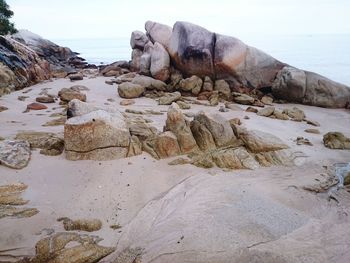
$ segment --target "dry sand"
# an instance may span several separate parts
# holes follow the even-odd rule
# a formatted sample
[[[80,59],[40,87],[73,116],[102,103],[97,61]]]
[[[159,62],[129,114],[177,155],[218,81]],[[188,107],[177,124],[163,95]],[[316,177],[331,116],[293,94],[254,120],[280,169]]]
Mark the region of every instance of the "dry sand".
[[[228,119],[237,117],[241,119],[245,127],[272,133],[289,145],[292,151],[302,153],[295,167],[273,167],[249,171],[245,170],[223,171],[217,168],[203,169],[188,165],[170,166],[166,163],[173,159],[157,161],[147,154],[125,159],[109,161],[67,161],[63,155],[53,157],[41,155],[38,151],[33,151],[29,165],[21,170],[13,170],[0,165],[0,185],[22,182],[29,186],[23,197],[30,201],[28,205],[41,211],[31,218],[20,219],[0,218],[0,250],[19,248],[14,254],[33,255],[36,241],[46,236],[44,229],[52,229],[56,232],[64,231],[62,222],[56,222],[59,217],[80,218],[97,218],[103,221],[102,230],[93,233],[103,238],[102,245],[114,246],[118,243],[118,252],[129,247],[142,247],[145,251],[142,262],[236,262],[253,262],[250,257],[254,254],[258,262],[350,262],[350,249],[349,194],[342,190],[336,194],[338,201],[328,199],[328,194],[319,195],[302,189],[305,185],[317,185],[325,179],[326,170],[324,166],[331,167],[334,163],[350,162],[350,151],[332,150],[324,147],[322,140],[324,133],[331,131],[339,131],[350,137],[350,112],[342,109],[328,109],[292,104],[275,104],[280,109],[296,106],[303,110],[308,118],[320,123],[320,135],[305,133],[305,128],[315,128],[303,122],[284,121],[257,116],[254,112],[232,111],[220,114]],[[43,127],[44,122],[54,119],[48,115],[61,112],[58,103],[48,104],[48,110],[23,112],[43,89],[48,89],[48,93],[57,95],[59,89],[77,84],[88,86],[87,101],[97,106],[113,106],[123,111],[127,109],[164,111],[164,115],[143,115],[153,121],[152,125],[161,130],[165,122],[167,106],[159,106],[154,100],[145,98],[135,99],[136,103],[130,106],[121,106],[116,87],[104,83],[108,78],[98,77],[72,83],[65,78],[35,85],[0,98],[0,104],[10,109],[0,113],[0,137],[14,137],[19,130],[45,131],[63,133],[63,126]],[[183,111],[196,113],[201,110],[218,113],[219,106],[215,107],[192,105],[192,109]],[[294,140],[299,136],[307,137],[314,146],[297,146]],[[24,102],[16,99],[21,95],[30,96]],[[109,227],[118,223],[122,228],[114,230]],[[285,255],[287,259],[274,255],[278,253]],[[248,121],[242,118],[249,115]],[[111,103],[107,99],[116,100]],[[22,93],[31,89],[27,94]]]

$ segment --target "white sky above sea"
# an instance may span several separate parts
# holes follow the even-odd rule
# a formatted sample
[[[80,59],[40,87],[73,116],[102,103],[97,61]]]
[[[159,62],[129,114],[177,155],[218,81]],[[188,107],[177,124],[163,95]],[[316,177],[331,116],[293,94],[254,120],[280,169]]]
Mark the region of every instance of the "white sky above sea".
[[[174,1],[156,0],[68,0],[53,1],[45,0],[6,0],[15,14],[13,19],[18,29],[27,29],[48,39],[68,39],[129,37],[133,30],[144,30],[144,21],[151,20],[167,24],[171,26],[177,21],[188,21],[202,26],[212,31],[237,37],[256,34],[270,35],[317,34],[350,34],[350,0],[222,0],[218,1],[200,0],[178,0]]]

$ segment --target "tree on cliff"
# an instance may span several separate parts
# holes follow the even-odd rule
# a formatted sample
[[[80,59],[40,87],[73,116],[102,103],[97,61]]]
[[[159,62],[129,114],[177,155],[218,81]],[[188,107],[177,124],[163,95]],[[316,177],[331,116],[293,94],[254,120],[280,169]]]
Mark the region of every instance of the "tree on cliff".
[[[13,23],[8,20],[13,16],[14,12],[10,10],[8,5],[5,0],[0,0],[0,35],[5,35],[9,33],[16,33],[17,31]]]

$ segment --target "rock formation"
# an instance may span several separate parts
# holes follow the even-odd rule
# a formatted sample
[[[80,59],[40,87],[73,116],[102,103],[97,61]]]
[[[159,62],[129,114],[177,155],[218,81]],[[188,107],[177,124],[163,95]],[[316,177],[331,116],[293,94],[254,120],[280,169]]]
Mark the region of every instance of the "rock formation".
[[[145,26],[146,35],[139,31],[133,31],[130,42],[133,49],[132,60],[133,70],[143,74],[152,76],[168,83],[168,89],[176,89],[186,92],[190,92],[199,98],[209,98],[213,89],[213,80],[219,93],[219,98],[228,101],[232,100],[232,92],[241,92],[250,93],[259,90],[263,92],[271,92],[275,98],[310,105],[333,108],[342,108],[350,104],[350,87],[337,83],[315,73],[294,68],[275,59],[262,51],[247,45],[236,38],[211,32],[202,27],[186,22],[176,22],[172,28],[168,26],[154,22],[148,21]],[[201,79],[201,83],[196,84],[194,88],[181,78]],[[252,98],[248,103],[260,106],[267,104]],[[235,101],[249,98],[244,95],[233,97]],[[264,101],[271,105],[273,97]],[[180,79],[178,71],[182,73]]]

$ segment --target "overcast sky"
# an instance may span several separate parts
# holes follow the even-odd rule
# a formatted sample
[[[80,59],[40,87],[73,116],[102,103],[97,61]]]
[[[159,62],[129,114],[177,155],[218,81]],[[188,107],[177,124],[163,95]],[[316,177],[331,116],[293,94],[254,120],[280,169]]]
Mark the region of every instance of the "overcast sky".
[[[215,32],[237,36],[245,34],[340,34],[350,34],[350,0],[222,0],[218,1],[200,0],[175,0],[171,1],[159,0],[71,0],[50,1],[46,0],[6,0],[15,14],[13,19],[18,29],[27,29],[46,38],[52,39],[129,37],[131,32],[136,29],[143,30],[145,21],[151,20],[173,25],[175,21],[187,21],[199,24]]]

